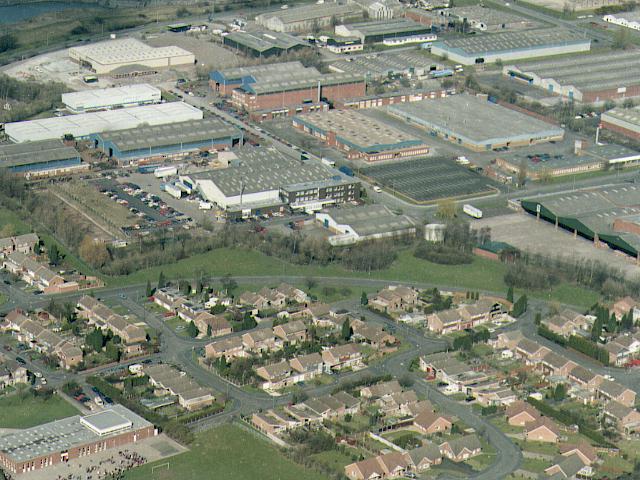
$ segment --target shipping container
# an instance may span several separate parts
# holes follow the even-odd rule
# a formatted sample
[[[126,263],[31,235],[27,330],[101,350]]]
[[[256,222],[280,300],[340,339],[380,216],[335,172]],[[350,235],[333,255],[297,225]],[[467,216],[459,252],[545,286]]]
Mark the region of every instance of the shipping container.
[[[158,178],[164,178],[170,176],[177,175],[178,172],[177,167],[173,166],[167,166],[165,167],[159,167],[154,170],[154,175]]]

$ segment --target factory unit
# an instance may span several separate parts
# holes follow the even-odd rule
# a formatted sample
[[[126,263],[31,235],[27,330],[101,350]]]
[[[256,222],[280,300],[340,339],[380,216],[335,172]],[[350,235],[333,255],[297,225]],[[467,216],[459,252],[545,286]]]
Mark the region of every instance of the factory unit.
[[[154,69],[193,65],[195,61],[194,54],[177,46],[157,47],[152,47],[134,38],[125,38],[121,39],[114,39],[82,46],[69,48],[69,57],[74,61],[98,74],[108,74],[122,68],[129,67]]]
[[[484,98],[468,95],[455,95],[440,99],[400,104],[386,107],[388,113],[414,125],[427,129],[432,135],[440,137],[474,151],[486,151],[498,148],[526,146],[545,142],[561,140],[564,136],[564,130],[546,122],[488,101]],[[474,117],[468,116],[471,111]]]
[[[225,156],[229,161],[229,167],[186,175],[179,179],[186,185],[198,191],[205,201],[214,203],[224,210],[230,219],[248,218],[288,208],[295,210],[317,210],[327,205],[344,203],[360,199],[360,181],[325,165],[315,162],[297,160],[286,156],[274,149],[260,147],[250,148],[246,147],[232,152],[227,152]]]
[[[90,165],[82,163],[79,152],[74,148],[66,145],[60,140],[45,140],[20,144],[0,145],[0,168],[7,168],[11,173],[22,175],[29,179],[71,174],[87,170]]]
[[[100,150],[110,159],[116,160],[119,165],[132,165],[145,161],[166,160],[180,158],[195,152],[199,152],[227,149],[242,144],[243,135],[239,129],[216,118],[207,118],[200,120],[193,120],[165,125],[147,126],[113,132],[104,132],[90,136],[95,148]]]
[[[640,140],[640,107],[636,107],[628,109],[620,108],[616,107],[601,114],[601,123],[602,127],[633,139]]]
[[[57,465],[63,464],[75,459],[87,457],[107,450],[125,447],[130,444],[142,441],[155,435],[154,426],[143,418],[122,406],[115,404],[100,412],[82,416],[77,415],[26,429],[14,431],[0,435],[0,467],[14,475],[33,472]]]
[[[540,26],[537,22],[510,12],[488,8],[478,5],[471,5],[439,10],[438,16],[444,17],[445,21],[454,20],[461,22],[466,22],[470,29],[485,32],[499,32],[505,30],[518,30],[535,28]]]
[[[340,54],[346,54],[356,52],[363,51],[364,47],[359,37],[331,37],[323,36],[320,40],[327,49],[333,53]]]
[[[367,18],[374,20],[387,20],[402,15],[403,7],[399,0],[349,0],[350,3],[357,5],[366,12]]]
[[[574,57],[508,65],[503,67],[503,74],[511,79],[537,87],[553,95],[558,95],[567,100],[594,103],[640,96],[640,53],[636,50],[630,50],[592,55],[578,55]]]
[[[280,55],[298,51],[305,48],[309,48],[309,45],[296,37],[285,33],[265,32],[246,32],[232,32],[223,37],[223,44],[229,47],[239,51],[246,55],[259,58],[267,58],[276,55]]]
[[[373,95],[344,99],[334,102],[335,109],[363,109],[379,107],[408,102],[412,102],[432,99],[443,98],[456,93],[455,89],[444,89],[438,80],[426,80],[422,82],[423,91],[409,91],[389,92],[377,95]]]
[[[567,30],[552,28],[544,28],[524,31],[496,33],[489,35],[479,35],[434,42],[431,48],[431,53],[436,56],[445,57],[454,62],[465,65],[470,65],[488,63],[494,63],[499,60],[503,62],[514,60],[548,56],[590,51],[591,45],[591,40],[584,36]]]
[[[430,148],[420,140],[405,133],[400,130],[359,112],[355,110],[331,110],[327,112],[318,112],[293,117],[293,127],[319,138],[328,145],[343,151],[348,159],[361,159],[370,162],[427,155]]]
[[[276,32],[304,32],[329,27],[335,22],[341,23],[361,19],[363,18],[363,11],[361,7],[355,4],[342,4],[334,2],[327,2],[320,4],[311,4],[293,7],[287,9],[264,13],[256,16],[255,20],[257,24],[263,27]]]
[[[17,143],[50,139],[60,139],[67,135],[71,135],[76,139],[88,137],[93,134],[134,128],[143,125],[161,125],[203,118],[203,112],[197,108],[183,102],[172,102],[154,105],[150,105],[67,116],[46,118],[5,124],[5,133],[11,141]]]
[[[359,75],[368,79],[381,80],[387,79],[391,76],[405,76],[418,79],[427,78],[431,72],[442,70],[446,68],[441,64],[434,62],[430,58],[419,52],[415,51],[402,51],[398,52],[387,52],[356,57],[343,60],[338,60],[329,64],[329,69],[334,72],[343,73],[349,73]]]
[[[372,22],[357,23],[348,25],[336,25],[335,30],[335,34],[339,36],[350,37],[359,37],[363,44],[385,43],[391,45],[397,45],[409,43],[426,42],[434,41],[437,37],[432,32],[431,27],[426,26],[405,18],[395,18],[395,19]]]
[[[296,105],[280,107],[271,109],[257,110],[249,112],[249,117],[252,121],[261,122],[277,118],[288,117],[301,114],[313,112],[324,112],[329,110],[329,105],[325,102],[319,102],[305,103]]]
[[[604,15],[603,18],[604,22],[612,23],[619,26],[636,30],[640,30],[640,11],[632,11],[630,12],[624,12],[613,14]]]
[[[332,246],[340,246],[349,245],[365,241],[402,237],[413,237],[416,233],[416,223],[409,216],[393,214],[386,206],[376,204],[349,208],[331,209],[326,209],[316,213],[316,221],[334,234],[327,239]]]
[[[635,258],[640,264],[640,187],[629,183],[628,185],[606,186],[568,193],[563,193],[521,200],[521,204],[524,210],[540,219],[545,220],[572,233],[575,237],[580,236],[592,241],[596,247],[606,247],[623,252]]]
[[[111,88],[65,93],[62,94],[62,102],[65,106],[67,110],[73,113],[83,113],[93,111],[145,105],[157,103],[161,103],[161,90],[148,84],[135,84],[131,85]]]

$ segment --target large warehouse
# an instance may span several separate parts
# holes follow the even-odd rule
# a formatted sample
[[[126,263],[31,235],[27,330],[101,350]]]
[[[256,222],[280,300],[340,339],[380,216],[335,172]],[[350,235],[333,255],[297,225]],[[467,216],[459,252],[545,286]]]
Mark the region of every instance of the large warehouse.
[[[293,36],[286,33],[266,32],[246,32],[232,32],[223,37],[223,43],[228,46],[237,50],[247,55],[260,58],[267,58],[271,56],[286,54],[310,47],[307,43]]]
[[[453,95],[445,98],[393,105],[386,108],[389,113],[410,123],[427,129],[433,134],[475,151],[486,151],[503,147],[515,147],[560,140],[564,137],[564,130],[541,120],[490,102],[483,98],[469,95]]]
[[[173,102],[160,104],[81,114],[10,123],[5,125],[5,132],[10,140],[17,143],[50,139],[60,139],[69,134],[77,138],[83,138],[96,133],[134,128],[143,125],[162,125],[203,118],[203,112],[197,108],[183,102]]]
[[[325,112],[316,112],[293,117],[293,126],[307,133],[320,138],[329,146],[335,147],[344,152],[349,159],[356,159],[360,158],[366,161],[378,161],[424,155],[428,154],[429,148],[424,142],[380,121],[354,110],[332,110]]]
[[[494,63],[499,60],[503,62],[514,60],[581,52],[589,51],[591,47],[591,39],[571,31],[553,28],[522,31],[505,32],[486,35],[479,35],[434,42],[431,49],[431,53],[441,57],[445,57],[454,62],[466,65],[489,63]]]
[[[63,144],[61,140],[43,140],[45,141],[28,142],[20,144],[0,145],[0,168],[5,168],[14,173],[26,176],[28,178],[39,178],[74,173],[87,169],[88,165],[82,163],[79,152],[74,148]]]
[[[524,210],[571,232],[593,241],[597,245],[607,245],[611,248],[621,251],[640,260],[640,186],[629,184],[623,185],[602,187],[529,199],[523,199],[521,203]]]
[[[335,28],[335,34],[339,36],[348,37],[360,37],[362,44],[383,43],[399,44],[432,41],[437,38],[432,32],[431,27],[420,24],[408,19],[402,18],[393,19],[371,22],[359,23],[347,25],[337,25]]]
[[[636,107],[628,109],[616,107],[601,114],[601,123],[604,128],[618,133],[637,140],[640,140],[640,107]]]
[[[77,47],[69,48],[69,57],[76,62],[98,74],[107,74],[123,67],[133,67],[147,69],[167,68],[194,64],[195,58],[194,54],[177,46],[151,47],[138,40],[131,38],[110,40]]]
[[[577,56],[504,66],[503,74],[511,78],[540,88],[552,94],[561,96],[565,99],[593,103],[638,96],[640,95],[640,52],[633,49],[628,51],[609,52],[602,54]]]
[[[285,156],[277,150],[263,147],[245,148],[235,151],[236,158],[231,160],[230,167],[186,175],[182,180],[199,191],[204,198],[227,211],[227,215],[232,218],[245,218],[279,210],[287,206],[293,209],[316,210],[326,205],[343,203],[359,199],[360,185],[358,180],[317,162],[305,162]]]
[[[135,164],[143,160],[160,159],[173,159],[185,156],[195,151],[206,151],[229,148],[241,144],[243,136],[239,129],[216,118],[201,119],[164,125],[146,126],[112,132],[99,133],[92,136],[95,148],[102,150],[105,155],[125,165]]]
[[[413,78],[418,78],[427,77],[430,72],[444,69],[444,65],[434,62],[424,54],[415,50],[413,51],[393,51],[363,56],[352,57],[347,60],[338,60],[329,64],[329,69],[333,72],[358,74],[369,79],[387,79],[391,75],[401,75]]]
[[[116,108],[138,106],[157,103],[161,103],[161,90],[148,84],[134,84],[132,85],[103,89],[89,90],[67,93],[62,93],[62,102],[69,111],[73,113],[83,113],[91,111],[112,109]]]
[[[264,13],[256,16],[255,20],[257,24],[270,30],[277,32],[298,32],[311,31],[315,29],[329,27],[335,22],[344,22],[350,20],[355,20],[363,18],[363,12],[362,8],[354,4],[346,4],[330,3],[303,5],[277,11]]]
[[[107,409],[84,416],[77,415],[30,428],[0,435],[0,467],[15,475],[40,470],[111,449],[120,448],[153,437],[155,433],[153,425],[133,412],[120,405],[114,404]]]

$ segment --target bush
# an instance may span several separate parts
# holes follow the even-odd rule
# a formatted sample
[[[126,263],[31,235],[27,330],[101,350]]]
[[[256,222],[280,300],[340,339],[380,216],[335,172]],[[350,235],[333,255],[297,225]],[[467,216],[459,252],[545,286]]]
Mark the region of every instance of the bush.
[[[450,265],[470,264],[473,260],[473,256],[469,253],[463,252],[455,248],[446,246],[426,243],[421,243],[414,251],[414,256],[418,258],[439,264]]]

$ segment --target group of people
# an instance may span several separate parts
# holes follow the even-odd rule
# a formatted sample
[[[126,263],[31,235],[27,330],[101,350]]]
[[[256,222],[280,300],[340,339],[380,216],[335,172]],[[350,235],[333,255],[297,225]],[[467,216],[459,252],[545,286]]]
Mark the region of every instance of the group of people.
[[[113,480],[119,480],[124,478],[124,473],[131,469],[146,463],[146,458],[136,452],[127,449],[118,451],[118,454],[108,458],[101,460],[94,464],[90,459],[91,464],[85,468],[84,472],[79,474],[73,473],[66,475],[58,475],[55,480],[96,480],[106,478]],[[68,464],[69,468],[73,465]]]

